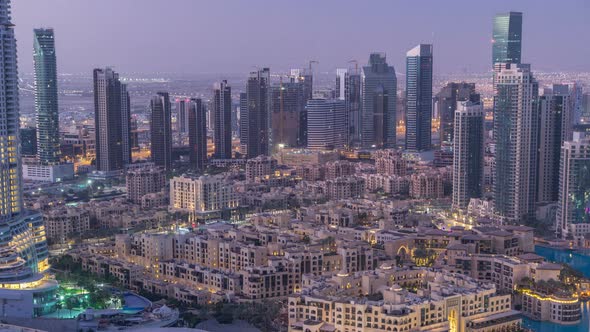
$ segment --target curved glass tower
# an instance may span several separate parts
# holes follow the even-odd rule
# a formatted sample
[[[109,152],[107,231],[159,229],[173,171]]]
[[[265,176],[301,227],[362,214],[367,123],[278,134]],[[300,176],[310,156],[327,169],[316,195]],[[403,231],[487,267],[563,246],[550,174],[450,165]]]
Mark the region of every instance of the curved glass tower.
[[[15,36],[10,14],[10,0],[0,0],[0,95],[4,97],[0,99],[0,149],[4,151],[0,156],[0,317],[32,317],[53,311],[55,307],[55,294],[57,283],[49,279],[45,273],[49,268],[47,246],[41,214],[24,211],[21,194],[21,164],[19,146],[19,122],[18,79]]]
[[[55,49],[54,34],[53,29],[34,29],[34,52],[33,56],[34,60],[35,84],[35,100],[37,131],[37,143],[38,143],[37,156],[40,163],[47,164],[57,164],[60,160],[59,125],[56,60]]]

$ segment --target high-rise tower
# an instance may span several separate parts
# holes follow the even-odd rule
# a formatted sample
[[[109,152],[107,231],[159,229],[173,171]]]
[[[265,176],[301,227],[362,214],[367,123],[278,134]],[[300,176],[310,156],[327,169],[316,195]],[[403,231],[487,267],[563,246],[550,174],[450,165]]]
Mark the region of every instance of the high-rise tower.
[[[240,148],[240,153],[243,155],[247,155],[248,130],[248,106],[247,93],[242,92],[244,93],[240,93],[239,106],[239,126]]]
[[[19,132],[20,122],[19,118],[18,79],[16,55],[16,41],[10,15],[10,0],[0,0],[0,60],[0,95],[4,96],[0,100],[0,122],[4,125],[0,126],[0,145],[5,150],[0,155],[0,222],[5,222],[18,215],[22,211],[20,156],[19,143]]]
[[[346,105],[344,101],[336,99],[332,100],[320,99],[312,99],[307,102],[308,122],[308,142],[307,147],[311,149],[329,150],[332,149],[341,149],[345,147],[348,141],[347,132],[347,122]]]
[[[442,88],[435,98],[437,112],[440,119],[440,130],[439,128],[441,145],[445,144],[452,147],[454,135],[454,123],[455,111],[457,108],[457,102],[462,101],[470,101],[477,104],[480,100],[480,95],[475,92],[475,83],[467,83],[463,82],[459,83],[454,82],[450,82]]]
[[[0,0],[0,96],[0,145],[2,149],[0,156],[0,301],[0,316],[30,318],[55,311],[55,293],[58,287],[57,283],[43,274],[49,267],[47,246],[42,215],[24,210],[22,199],[21,174],[21,163],[19,143],[19,98],[16,42],[14,34],[14,26],[11,21],[9,0]]]
[[[534,205],[536,194],[535,186],[537,166],[537,148],[538,110],[535,104],[538,97],[538,85],[530,69],[530,64],[502,64],[500,71],[495,73],[496,93],[494,100],[494,137],[496,144],[494,194],[495,209],[501,220],[510,223],[523,223],[534,217]]]
[[[345,101],[346,105],[347,113],[348,139],[347,146],[357,146],[360,144],[361,120],[361,76],[357,68],[352,69],[338,69],[336,79],[336,98]]]
[[[568,85],[554,85],[552,89],[546,89],[544,95],[539,97],[538,106],[539,119],[538,142],[537,196],[536,201],[542,203],[556,202],[558,200],[559,180],[559,174],[558,176],[561,148],[563,143],[572,139],[572,120],[574,113],[571,100],[571,96]]]
[[[494,19],[492,46],[492,64],[501,63],[508,63],[521,64],[522,29],[523,15],[519,12],[509,12],[505,13],[497,14]]]
[[[190,100],[182,98],[176,100],[175,106],[176,114],[176,123],[177,131],[181,133],[188,133],[189,127],[188,116],[188,112]]]
[[[206,115],[206,109],[201,99],[197,98],[191,98],[188,106],[189,144],[190,152],[189,154],[190,164],[193,169],[200,170],[204,170],[207,158],[207,138]]]
[[[246,146],[247,158],[253,158],[262,155],[270,155],[270,97],[270,71],[268,67],[257,71],[251,72],[246,86],[247,94],[247,129]]]
[[[302,114],[305,110],[305,92],[304,85],[292,78],[290,82],[281,82],[277,85],[271,86],[271,121],[273,149],[279,149],[282,147],[298,147],[302,146],[301,129],[302,126],[307,126],[307,123],[301,123]]]
[[[361,103],[362,107],[360,119],[361,119],[360,139],[362,147],[389,148],[395,147],[396,141],[396,109],[397,87],[397,80],[394,67],[387,64],[385,54],[381,53],[371,53],[368,65],[362,68],[361,85]]]
[[[433,47],[429,44],[421,44],[407,52],[406,63],[406,140],[405,144],[407,150],[419,152],[429,150],[431,146],[432,116],[432,89],[433,67]]]
[[[95,130],[96,134],[96,164],[97,170],[106,172],[122,170],[125,164],[129,163],[131,159],[130,120],[130,101],[126,86],[120,82],[118,74],[108,67],[104,69],[94,69],[93,75],[94,79]]]
[[[477,102],[465,101],[457,102],[454,120],[453,168],[453,192],[452,199],[453,207],[458,208],[466,208],[471,198],[481,197],[483,192],[484,176],[483,172],[484,168],[484,114],[482,105]]]
[[[574,139],[571,141],[565,141],[561,149],[561,157],[559,175],[559,195],[556,220],[556,232],[564,239],[573,239],[576,246],[582,246],[586,234],[590,233],[590,214],[588,213],[590,204],[590,139],[586,137],[581,133],[574,133]]]
[[[54,164],[59,163],[60,159],[59,124],[56,59],[54,35],[53,29],[34,29],[34,52],[33,56],[34,60],[35,86],[35,100],[37,135],[37,155],[38,161],[44,164]]]
[[[164,167],[167,171],[171,169],[172,163],[172,144],[171,121],[171,108],[169,96],[168,92],[158,92],[156,96],[152,97],[150,104],[151,118],[150,125],[151,147],[151,157],[156,165]]]
[[[217,84],[214,89],[213,110],[215,119],[214,134],[215,154],[215,158],[220,159],[232,159],[232,124],[231,122],[232,112],[231,89],[226,80],[224,80]]]

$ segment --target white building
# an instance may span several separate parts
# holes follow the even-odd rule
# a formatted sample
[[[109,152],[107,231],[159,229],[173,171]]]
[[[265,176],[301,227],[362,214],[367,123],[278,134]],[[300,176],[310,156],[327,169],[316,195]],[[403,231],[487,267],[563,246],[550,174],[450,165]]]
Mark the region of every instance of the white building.
[[[48,182],[61,182],[65,180],[69,180],[74,178],[74,164],[72,163],[57,164],[51,165],[46,165],[35,162],[31,163],[23,163],[22,168],[23,175],[23,179],[26,180]]]
[[[225,178],[223,174],[219,175],[208,175],[197,177],[186,175],[175,177],[170,181],[170,204],[169,206],[172,211],[178,211],[189,212],[205,218],[219,216],[221,212],[239,207],[239,201],[237,196],[230,181]]]

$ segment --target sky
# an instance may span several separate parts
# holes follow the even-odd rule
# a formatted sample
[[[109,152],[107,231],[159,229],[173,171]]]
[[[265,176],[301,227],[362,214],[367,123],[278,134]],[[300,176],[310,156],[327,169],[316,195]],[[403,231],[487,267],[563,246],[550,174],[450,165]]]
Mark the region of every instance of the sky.
[[[278,71],[305,66],[310,59],[320,61],[316,70],[327,71],[346,66],[351,59],[365,65],[371,51],[385,52],[389,63],[399,72],[405,72],[405,53],[419,43],[434,43],[435,74],[488,71],[491,65],[491,41],[493,16],[499,12],[522,11],[524,16],[523,33],[523,62],[530,63],[536,70],[590,71],[590,0],[300,0],[12,0],[12,15],[18,41],[19,68],[24,73],[32,72],[32,30],[37,27],[53,27],[55,31],[59,73],[90,73],[94,67],[111,66],[122,73],[170,73],[185,74],[246,73],[257,67],[269,67]]]

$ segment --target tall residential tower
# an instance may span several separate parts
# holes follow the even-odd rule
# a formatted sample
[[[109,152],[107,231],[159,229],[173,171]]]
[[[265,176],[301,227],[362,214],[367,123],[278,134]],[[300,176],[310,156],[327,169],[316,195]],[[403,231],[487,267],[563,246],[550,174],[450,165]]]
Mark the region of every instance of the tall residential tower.
[[[362,68],[361,85],[361,104],[362,106],[360,119],[361,123],[360,136],[361,146],[367,148],[391,148],[395,147],[396,141],[396,109],[397,87],[397,80],[394,67],[387,64],[385,54],[381,53],[371,53],[368,65]]]
[[[213,108],[214,116],[215,120],[214,131],[215,158],[220,159],[232,159],[232,126],[231,119],[232,111],[231,88],[224,79],[223,81],[215,85],[214,89]]]
[[[123,169],[124,165],[131,162],[130,118],[129,95],[125,85],[120,82],[118,74],[108,67],[104,69],[94,69],[93,75],[94,81],[95,130],[96,134],[96,164],[97,170],[105,172],[118,171]]]
[[[459,101],[470,101],[477,104],[480,100],[480,95],[475,92],[475,83],[467,83],[463,82],[459,83],[454,82],[450,82],[442,88],[435,98],[437,112],[440,119],[440,129],[439,129],[441,145],[452,146],[454,137],[454,122],[455,112]]]
[[[197,98],[192,98],[188,104],[189,150],[189,160],[192,169],[199,170],[204,170],[207,159],[207,138],[206,115],[206,109],[201,99]]]
[[[453,187],[452,202],[454,208],[467,208],[470,198],[478,198],[483,194],[484,174],[484,116],[483,107],[479,102],[463,101],[457,102],[454,120],[453,166]]]
[[[559,175],[559,185],[558,189],[559,195],[556,220],[556,232],[564,239],[573,239],[576,246],[582,246],[585,237],[590,231],[590,215],[589,211],[590,203],[590,139],[586,137],[581,133],[574,133],[574,139],[563,143],[561,150],[561,157]]]
[[[336,98],[345,101],[347,113],[348,139],[347,146],[357,146],[360,144],[361,122],[361,75],[357,67],[353,69],[338,69],[336,79]]]
[[[21,162],[19,143],[19,98],[16,42],[14,32],[14,26],[11,21],[9,0],[0,0],[0,96],[0,145],[2,149],[0,156],[0,299],[0,317],[10,317],[31,318],[55,311],[55,293],[58,287],[57,283],[43,274],[49,269],[47,243],[41,214],[24,210],[22,199]]]
[[[495,73],[496,93],[494,100],[494,137],[496,144],[494,194],[495,210],[502,221],[510,223],[524,223],[534,217],[534,206],[536,193],[535,186],[537,166],[537,145],[538,111],[535,105],[538,95],[538,85],[530,69],[530,65],[503,63],[500,71]]]
[[[39,162],[45,164],[54,164],[59,163],[60,159],[59,124],[58,96],[57,87],[57,73],[54,34],[53,29],[34,29],[34,51],[35,95],[36,120],[37,132],[37,157]]]
[[[171,121],[171,108],[169,96],[168,92],[158,92],[156,96],[152,97],[150,104],[151,118],[150,124],[151,142],[151,158],[155,165],[164,167],[167,171],[171,169],[172,163],[172,144]]]
[[[270,131],[270,71],[268,67],[257,71],[251,72],[246,87],[247,108],[246,113],[247,130],[246,141],[246,154],[247,158],[253,158],[262,155],[269,155],[271,142]]]
[[[421,44],[407,52],[406,63],[406,140],[405,144],[406,150],[418,152],[430,150],[431,144],[432,118],[432,91],[433,69],[433,47],[429,44]]]

